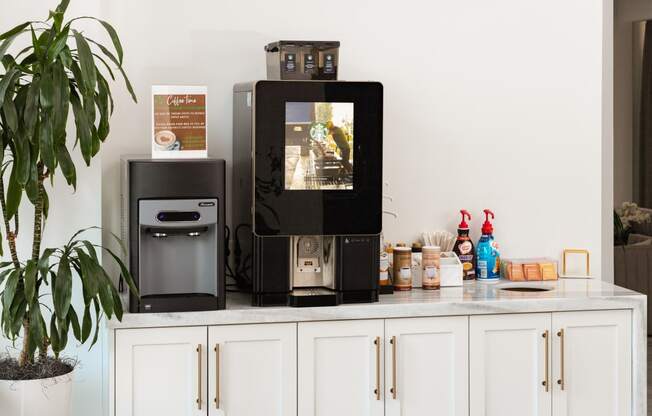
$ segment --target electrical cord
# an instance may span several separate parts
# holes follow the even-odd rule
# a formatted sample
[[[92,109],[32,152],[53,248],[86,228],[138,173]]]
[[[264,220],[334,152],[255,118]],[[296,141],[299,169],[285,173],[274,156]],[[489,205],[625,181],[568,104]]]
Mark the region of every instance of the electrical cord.
[[[231,232],[229,227],[225,225],[225,259],[226,277],[229,277],[235,279],[235,275],[232,270],[230,264],[229,260],[231,255],[230,246],[230,240]]]
[[[251,254],[247,254],[242,260],[242,247],[240,243],[239,233],[242,228],[251,228],[251,224],[240,224],[233,230],[234,244],[234,249],[232,254],[229,247],[229,242],[231,235],[231,231],[227,225],[226,228],[226,244],[225,254],[227,259],[226,266],[226,275],[234,280],[235,284],[229,284],[226,286],[236,286],[238,290],[227,290],[232,292],[243,291],[247,292],[251,291],[252,284],[252,280],[249,274],[252,267],[251,262],[252,259]],[[234,270],[230,265],[228,260],[233,253],[234,258],[234,262],[233,260]]]

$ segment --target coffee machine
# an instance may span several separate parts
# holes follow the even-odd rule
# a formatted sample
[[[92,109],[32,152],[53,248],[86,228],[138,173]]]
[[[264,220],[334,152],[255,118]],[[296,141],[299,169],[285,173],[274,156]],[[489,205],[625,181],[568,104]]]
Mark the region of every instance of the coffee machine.
[[[140,299],[130,294],[130,312],[174,312],[225,309],[225,234],[225,161],[217,159],[151,159],[147,157],[124,156],[122,160],[122,225],[123,239],[128,245],[128,266],[139,291]]]
[[[383,89],[381,83],[314,80],[305,81],[266,80],[234,85],[233,193],[231,197],[235,248],[235,276],[239,287],[251,287],[253,304],[259,306],[286,304],[293,306],[313,306],[378,301],[379,237],[382,226],[382,127]]]

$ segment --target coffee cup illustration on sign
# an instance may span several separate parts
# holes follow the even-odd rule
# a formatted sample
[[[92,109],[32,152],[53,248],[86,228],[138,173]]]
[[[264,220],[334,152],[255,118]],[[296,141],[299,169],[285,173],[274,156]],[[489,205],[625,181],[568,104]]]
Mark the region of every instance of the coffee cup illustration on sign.
[[[167,130],[163,130],[156,133],[154,139],[155,145],[157,149],[162,151],[171,150],[179,150],[179,145],[176,136],[172,131]]]

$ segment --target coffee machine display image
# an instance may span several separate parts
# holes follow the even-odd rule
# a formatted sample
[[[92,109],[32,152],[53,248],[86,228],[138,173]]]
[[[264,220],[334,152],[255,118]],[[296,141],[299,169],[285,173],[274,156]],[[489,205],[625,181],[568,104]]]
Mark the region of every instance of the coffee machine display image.
[[[353,119],[354,107],[353,103],[340,103],[286,102],[285,132],[285,189],[291,190],[314,189],[320,190],[329,189],[353,189]]]
[[[253,305],[319,306],[378,301],[379,237],[382,227],[382,124],[383,90],[381,83],[371,82],[318,81],[267,81],[237,84],[234,88],[234,120],[232,220],[236,245],[236,280],[240,287],[251,287]]]
[[[144,157],[122,157],[123,241],[128,243],[129,267],[139,291],[140,299],[130,296],[130,312],[174,312],[225,309],[224,213],[225,209],[224,187],[225,167],[224,160],[213,159],[155,160]]]

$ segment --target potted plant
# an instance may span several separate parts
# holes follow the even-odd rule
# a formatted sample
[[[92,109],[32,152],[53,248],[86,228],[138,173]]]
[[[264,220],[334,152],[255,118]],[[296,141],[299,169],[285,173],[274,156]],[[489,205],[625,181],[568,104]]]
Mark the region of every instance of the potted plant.
[[[86,229],[76,232],[63,247],[41,249],[44,222],[48,219],[50,199],[45,185],[54,186],[55,172],[60,171],[69,186],[76,187],[77,172],[70,153],[77,146],[88,166],[109,134],[109,119],[114,107],[108,79],[120,73],[134,102],[136,97],[122,67],[123,50],[116,32],[109,23],[90,17],[81,17],[65,21],[64,16],[70,0],[63,0],[44,21],[25,22],[0,35],[0,59],[5,72],[0,77],[0,137],[2,148],[0,152],[0,205],[10,261],[0,262],[0,301],[1,307],[0,326],[5,336],[23,346],[18,357],[6,357],[0,360],[0,406],[3,414],[40,415],[68,415],[73,364],[59,357],[71,335],[81,343],[90,342],[91,347],[97,341],[100,319],[104,315],[121,319],[123,311],[118,291],[100,261],[101,253],[118,264],[123,279],[132,291],[136,291],[133,280],[117,253],[83,238]],[[34,207],[31,257],[20,259],[16,247],[19,208],[27,199]],[[94,19],[105,29],[111,39],[113,51],[75,29],[79,19]],[[13,40],[23,35],[32,39],[28,47],[9,53]],[[67,143],[66,126],[71,109],[75,122],[76,138]],[[81,284],[84,305],[71,304],[72,290],[75,284]],[[4,245],[0,237],[0,255]]]
[[[635,203],[626,201],[622,203],[621,208],[614,210],[614,246],[622,246],[627,245],[634,226],[638,224],[643,224],[650,221],[650,214],[644,211]]]

